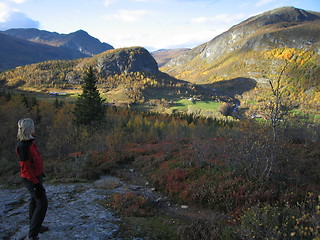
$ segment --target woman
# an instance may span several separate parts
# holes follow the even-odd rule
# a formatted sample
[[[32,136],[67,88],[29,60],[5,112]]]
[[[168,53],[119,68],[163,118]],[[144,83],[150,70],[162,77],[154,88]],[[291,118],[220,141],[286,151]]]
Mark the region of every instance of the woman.
[[[19,120],[18,124],[17,143],[16,152],[19,159],[20,165],[20,173],[24,183],[30,194],[31,198],[29,206],[29,233],[25,240],[34,240],[39,239],[38,234],[47,230],[49,228],[42,225],[46,214],[48,203],[45,189],[42,184],[43,170],[43,161],[36,146],[34,142],[35,139],[33,135],[35,131],[34,127],[34,123],[32,119],[27,118]]]

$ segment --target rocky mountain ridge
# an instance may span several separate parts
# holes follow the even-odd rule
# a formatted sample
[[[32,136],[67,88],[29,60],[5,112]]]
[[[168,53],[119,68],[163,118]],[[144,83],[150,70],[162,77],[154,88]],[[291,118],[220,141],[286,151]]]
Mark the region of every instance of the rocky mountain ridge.
[[[59,47],[55,47],[43,44],[36,43],[10,36],[0,33],[0,39],[1,43],[0,48],[0,72],[6,70],[14,68],[19,66],[50,60],[72,59],[81,58],[85,56],[85,55],[79,52],[76,52],[66,48]]]
[[[210,41],[199,46],[191,50],[175,59],[172,59],[166,66],[171,67],[186,64],[197,57],[199,57],[207,62],[211,62],[224,56],[231,53],[240,52],[251,50],[258,50],[283,47],[305,48],[309,48],[317,45],[317,51],[320,52],[319,48],[320,36],[320,13],[308,11],[291,7],[283,7],[266,12],[248,19],[232,27],[227,31],[219,35]]]
[[[92,37],[89,34],[82,30],[68,34],[61,34],[35,29],[12,29],[0,33],[1,46],[0,47],[0,72],[6,70],[19,66],[51,60],[69,60],[91,56],[98,54],[107,50],[114,49],[110,44],[102,43],[97,39]]]
[[[307,110],[316,114],[319,104],[320,84],[319,80],[320,72],[320,13],[289,7],[283,7],[266,12],[250,18],[232,27],[227,31],[221,34],[210,41],[194,48],[172,60],[159,69],[176,78],[197,84],[203,85],[209,89],[217,89],[227,95],[236,95],[244,102],[258,102],[261,97],[266,96],[269,86],[268,82],[277,79],[284,67],[283,81],[289,81],[286,90],[290,92],[290,100],[303,111]]]
[[[10,29],[3,32],[5,34],[27,40],[33,42],[45,44],[50,46],[59,47],[64,47],[81,53],[85,56],[92,56],[108,50],[113,49],[113,47],[106,43],[101,43],[98,39],[91,36],[86,32],[82,30],[79,30],[75,32],[67,34],[60,34],[56,32],[51,32],[37,29],[33,28],[27,29]]]

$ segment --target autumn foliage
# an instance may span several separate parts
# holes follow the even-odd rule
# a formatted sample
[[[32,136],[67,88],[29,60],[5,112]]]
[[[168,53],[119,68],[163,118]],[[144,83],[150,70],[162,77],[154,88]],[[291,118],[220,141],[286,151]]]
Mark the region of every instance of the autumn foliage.
[[[14,152],[17,120],[24,117],[30,117],[35,120],[36,126],[37,144],[45,160],[47,179],[53,182],[85,181],[97,179],[102,175],[113,173],[115,169],[128,165],[142,173],[156,190],[168,196],[172,201],[212,212],[219,217],[210,221],[199,220],[196,224],[191,224],[183,227],[178,231],[182,239],[194,239],[190,236],[205,236],[209,239],[213,236],[218,239],[313,239],[319,235],[319,168],[319,126],[315,124],[279,125],[279,139],[277,143],[278,160],[269,179],[261,178],[270,147],[270,127],[264,122],[250,121],[228,122],[184,115],[164,115],[149,113],[136,112],[126,108],[107,107],[105,111],[105,120],[99,129],[94,126],[74,126],[72,122],[74,105],[61,102],[52,103],[35,99],[30,96],[14,93],[2,92],[0,98],[0,139],[2,143],[0,150],[0,174],[2,183],[20,184],[18,163]],[[143,197],[130,194],[113,196],[110,205],[127,215],[143,215],[150,211],[150,206]]]

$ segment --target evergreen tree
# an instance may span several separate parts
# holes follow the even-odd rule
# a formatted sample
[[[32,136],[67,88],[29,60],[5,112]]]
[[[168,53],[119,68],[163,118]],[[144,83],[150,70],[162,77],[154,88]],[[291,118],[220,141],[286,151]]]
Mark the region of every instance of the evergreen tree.
[[[100,122],[104,117],[104,113],[103,100],[100,96],[100,94],[96,87],[97,79],[95,75],[94,71],[91,66],[85,74],[84,81],[82,87],[83,91],[81,95],[79,95],[75,108],[74,113],[74,123],[77,125],[88,125],[94,122]]]

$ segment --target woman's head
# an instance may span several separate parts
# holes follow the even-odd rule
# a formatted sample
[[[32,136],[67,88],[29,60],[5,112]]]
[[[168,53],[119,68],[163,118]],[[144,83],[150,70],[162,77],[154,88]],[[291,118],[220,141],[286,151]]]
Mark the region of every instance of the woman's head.
[[[33,135],[34,133],[34,122],[33,120],[29,118],[25,118],[18,121],[18,128],[17,139],[21,141],[27,140],[34,139]]]

